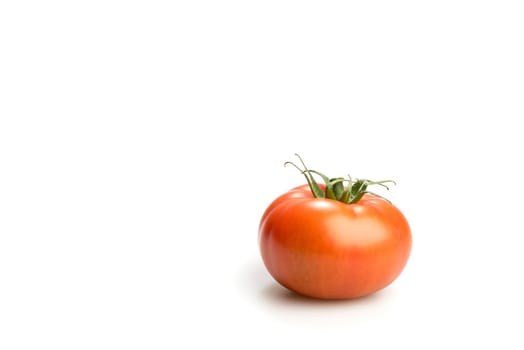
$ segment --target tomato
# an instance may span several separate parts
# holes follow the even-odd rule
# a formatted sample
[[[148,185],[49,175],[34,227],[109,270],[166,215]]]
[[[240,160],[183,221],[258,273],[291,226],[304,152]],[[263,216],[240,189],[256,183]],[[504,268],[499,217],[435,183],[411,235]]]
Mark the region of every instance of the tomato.
[[[335,187],[344,181],[335,179],[328,180],[327,185],[317,185],[311,173],[322,174],[308,169],[304,166],[305,170],[301,170],[308,180],[308,184],[297,187],[285,193],[272,202],[262,216],[259,229],[259,243],[262,259],[269,273],[283,286],[302,295],[324,299],[344,299],[360,297],[377,291],[387,286],[397,278],[407,263],[411,251],[412,239],[410,228],[406,219],[399,209],[385,199],[367,191],[367,184],[382,184],[365,180],[349,181],[347,186],[339,187],[337,196],[327,196],[327,189]],[[354,202],[340,201],[341,191],[353,195]],[[363,191],[359,192],[355,185],[360,186]]]

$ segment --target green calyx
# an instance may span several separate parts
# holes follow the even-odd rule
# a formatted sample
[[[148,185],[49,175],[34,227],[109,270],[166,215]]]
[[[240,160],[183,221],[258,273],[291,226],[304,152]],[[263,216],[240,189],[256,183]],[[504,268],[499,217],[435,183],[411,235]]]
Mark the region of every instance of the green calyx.
[[[372,185],[380,185],[389,190],[389,188],[384,184],[389,183],[397,184],[392,180],[373,181],[365,179],[353,179],[348,174],[348,178],[336,177],[338,178],[330,178],[323,174],[315,170],[308,169],[301,157],[297,154],[295,154],[300,161],[303,167],[303,169],[298,166],[294,163],[289,161],[284,163],[285,166],[292,165],[302,173],[305,177],[313,195],[316,198],[324,198],[336,200],[344,203],[351,204],[357,203],[361,199],[364,194],[369,193],[382,198],[384,198],[375,193],[368,191],[368,187]],[[316,181],[313,175],[317,175],[322,178],[325,185],[325,190],[322,189]]]

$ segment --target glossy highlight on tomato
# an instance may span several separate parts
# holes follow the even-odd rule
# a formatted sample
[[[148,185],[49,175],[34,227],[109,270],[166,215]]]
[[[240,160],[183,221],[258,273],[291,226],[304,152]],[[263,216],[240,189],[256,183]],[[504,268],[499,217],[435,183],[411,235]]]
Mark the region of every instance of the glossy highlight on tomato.
[[[368,180],[330,179],[318,172],[308,169],[303,162],[304,170],[299,168],[309,183],[294,188],[280,196],[271,203],[262,216],[259,229],[259,247],[264,264],[275,280],[285,287],[300,294],[321,299],[346,299],[364,296],[384,288],[394,281],[402,271],[408,261],[412,244],[411,230],[406,219],[400,210],[387,200],[366,190],[369,185],[377,184],[385,186],[383,182],[373,182]],[[317,184],[311,173],[321,175],[327,184]]]

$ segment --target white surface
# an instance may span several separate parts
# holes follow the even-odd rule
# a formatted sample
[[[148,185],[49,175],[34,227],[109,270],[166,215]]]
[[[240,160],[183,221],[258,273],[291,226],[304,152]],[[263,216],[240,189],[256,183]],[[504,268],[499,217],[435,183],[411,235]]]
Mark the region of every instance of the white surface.
[[[130,2],[118,1],[66,2],[8,1],[0,3],[0,349],[149,349],[244,348],[248,349],[391,348],[522,348],[523,285],[522,224],[522,118],[524,111],[524,8],[518,1],[405,1],[323,2],[301,1],[230,1]],[[272,198],[303,181],[294,169],[281,166],[298,151],[311,167],[336,175],[396,179],[399,184],[386,195],[399,206],[411,223],[414,239],[412,256],[400,279],[377,295],[355,301],[328,303],[299,298],[279,288],[264,270],[257,249],[258,219]]]

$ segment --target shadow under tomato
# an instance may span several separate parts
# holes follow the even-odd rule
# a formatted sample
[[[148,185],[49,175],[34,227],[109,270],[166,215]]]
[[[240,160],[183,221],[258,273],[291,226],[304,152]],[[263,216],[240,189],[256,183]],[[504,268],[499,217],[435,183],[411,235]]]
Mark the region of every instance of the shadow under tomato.
[[[319,306],[327,307],[345,305],[362,305],[374,303],[384,298],[388,291],[381,291],[362,297],[351,299],[321,299],[305,296],[294,292],[287,289],[275,282],[272,284],[267,286],[260,291],[263,298],[270,302],[277,303],[284,303],[288,305]]]

